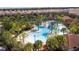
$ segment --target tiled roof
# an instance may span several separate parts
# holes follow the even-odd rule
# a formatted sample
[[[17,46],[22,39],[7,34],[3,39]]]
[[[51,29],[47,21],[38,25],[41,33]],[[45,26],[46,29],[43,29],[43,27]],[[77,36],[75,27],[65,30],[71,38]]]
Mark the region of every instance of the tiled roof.
[[[78,47],[79,49],[79,34],[69,34],[65,35],[65,36],[68,42],[67,43],[67,47],[69,48]]]

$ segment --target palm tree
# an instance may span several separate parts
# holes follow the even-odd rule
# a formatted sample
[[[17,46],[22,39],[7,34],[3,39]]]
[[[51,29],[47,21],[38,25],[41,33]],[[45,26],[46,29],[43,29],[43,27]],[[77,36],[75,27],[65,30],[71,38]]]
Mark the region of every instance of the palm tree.
[[[20,18],[21,20],[21,15],[22,14],[18,13],[14,15],[16,16],[15,17],[18,22]]]
[[[66,31],[66,28],[62,28],[62,30],[61,30],[63,33],[64,36],[64,32]]]
[[[21,33],[23,44],[24,42],[24,38],[28,35],[24,32],[22,33]]]
[[[79,25],[78,25],[74,23],[75,24],[71,24],[70,26],[70,30],[71,32],[76,34],[79,30]]]
[[[77,31],[78,30],[74,27],[70,28],[70,30],[72,33],[76,33]]]
[[[8,49],[8,50],[12,50],[10,49],[12,48],[14,44],[13,43],[12,34],[8,31],[4,31],[2,34],[2,36],[4,40],[3,42],[4,42]]]
[[[46,42],[47,49],[50,50],[56,50],[58,47],[58,42],[55,38],[51,37],[49,37]]]
[[[57,19],[58,23],[61,23],[62,19],[63,18],[59,15],[57,15]]]
[[[17,23],[19,22],[12,22],[12,28],[9,30],[16,32],[18,35],[21,30],[20,24]]]
[[[31,43],[27,43],[24,47],[25,52],[26,51],[30,51],[33,50],[33,44]]]
[[[41,23],[42,22],[38,21],[37,20],[36,25],[38,28],[39,31],[39,26]]]
[[[54,26],[54,22],[51,22],[49,26],[49,27],[51,31],[51,34]]]
[[[36,19],[39,21],[43,21],[41,20],[45,19],[45,16],[41,14],[37,14]]]
[[[36,48],[35,49],[39,50],[42,46],[42,41],[41,40],[37,40],[35,43]]]
[[[58,35],[54,37],[49,37],[46,42],[46,47],[47,45],[48,50],[62,50],[64,45],[65,45],[66,41],[66,40],[63,36],[59,35]]]
[[[21,42],[17,41],[14,42],[14,48],[13,46],[12,51],[23,51],[24,50],[24,46]]]
[[[6,21],[4,23],[3,21],[3,25],[2,23],[4,29],[6,30],[10,30],[12,28],[11,23],[12,22]]]
[[[66,45],[67,41],[65,37],[61,35],[59,35],[55,36],[55,37],[58,42],[58,47],[59,45],[58,49],[63,50],[65,45]]]
[[[56,25],[58,31],[58,23],[61,23],[62,19],[63,18],[59,15],[57,15],[56,18],[57,22],[56,20]]]

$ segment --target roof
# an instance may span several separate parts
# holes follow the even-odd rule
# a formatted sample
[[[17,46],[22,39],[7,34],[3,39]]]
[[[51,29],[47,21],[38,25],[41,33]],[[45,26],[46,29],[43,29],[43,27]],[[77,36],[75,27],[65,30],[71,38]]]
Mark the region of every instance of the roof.
[[[73,19],[71,17],[67,16],[63,16],[62,19]]]
[[[75,47],[79,48],[79,34],[66,34],[65,36],[67,40],[68,44],[68,46],[66,47],[71,48]]]

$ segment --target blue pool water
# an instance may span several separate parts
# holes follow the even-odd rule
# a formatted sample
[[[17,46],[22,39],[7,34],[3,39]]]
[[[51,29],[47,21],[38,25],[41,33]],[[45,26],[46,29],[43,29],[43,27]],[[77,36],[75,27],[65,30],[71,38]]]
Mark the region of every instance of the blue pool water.
[[[28,35],[29,35],[26,39],[26,41],[34,43],[36,40],[42,40],[40,41],[45,42],[47,38],[47,35],[50,31],[50,29],[46,28],[48,27],[42,26],[41,25],[34,28],[35,30],[36,28],[38,31],[33,32],[29,33]],[[38,30],[38,29],[39,27],[39,30]]]
[[[36,31],[31,31],[28,35],[25,40],[27,41],[25,42],[29,42],[33,43],[37,40],[41,40],[42,42],[46,42],[47,36],[47,34],[51,32],[51,28],[50,30],[49,28],[42,25],[34,27],[35,30],[38,30]],[[60,32],[60,30],[57,30],[57,32]]]
[[[41,26],[36,27],[40,29],[38,31],[34,33],[34,35],[39,36],[46,37],[47,35],[50,31],[51,30],[44,26],[39,25]]]

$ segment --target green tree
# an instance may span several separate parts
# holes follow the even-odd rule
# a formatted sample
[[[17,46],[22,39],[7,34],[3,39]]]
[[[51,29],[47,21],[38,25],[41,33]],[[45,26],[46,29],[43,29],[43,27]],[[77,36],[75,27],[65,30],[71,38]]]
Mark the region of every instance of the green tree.
[[[22,38],[21,42],[22,41],[24,44],[24,38],[28,35],[24,32],[23,31],[20,35]]]
[[[33,44],[31,43],[27,43],[24,47],[25,52],[26,51],[30,51],[33,50]]]
[[[79,25],[74,23],[70,25],[70,31],[75,34],[79,32]]]
[[[45,15],[39,14],[37,14],[36,19],[39,21],[43,21],[41,20],[45,19]]]
[[[54,22],[51,22],[49,26],[47,27],[51,30],[51,34],[54,27]]]
[[[46,42],[46,47],[47,45],[48,50],[56,50],[58,47],[58,42],[55,38],[51,37],[49,37]]]
[[[12,22],[12,28],[9,30],[16,32],[18,35],[21,30],[20,24],[17,22]]]
[[[62,50],[64,45],[65,45],[66,41],[66,39],[62,36],[59,35],[54,37],[49,37],[46,42],[46,47],[47,45],[48,50],[58,50],[56,49],[61,50]]]
[[[59,15],[57,15],[56,18],[57,21],[56,22],[57,26],[58,27],[58,23],[61,23],[62,21],[62,17]],[[59,29],[57,28],[57,30]]]
[[[66,31],[66,28],[62,28],[62,30],[61,30],[63,33],[64,36],[64,32]]]
[[[65,37],[61,35],[59,35],[55,36],[55,37],[58,42],[58,48],[62,50],[63,50],[65,45],[66,45],[67,41]]]
[[[5,30],[9,31],[12,27],[11,23],[7,21],[5,22],[3,22],[3,26],[4,30]]]
[[[2,36],[4,40],[4,44],[7,46],[8,50],[12,50],[10,49],[12,48],[14,44],[12,43],[14,43],[12,38],[12,34],[8,31],[4,31],[2,34]]]
[[[20,42],[16,41],[13,48],[10,50],[15,51],[24,51],[24,45]]]
[[[42,46],[42,41],[41,40],[37,40],[35,43],[35,47],[37,47],[35,49],[39,50]]]
[[[57,21],[60,23],[62,21],[62,17],[59,15],[57,15]]]
[[[22,14],[18,13],[14,15],[17,21],[19,21],[21,19],[21,15]]]

